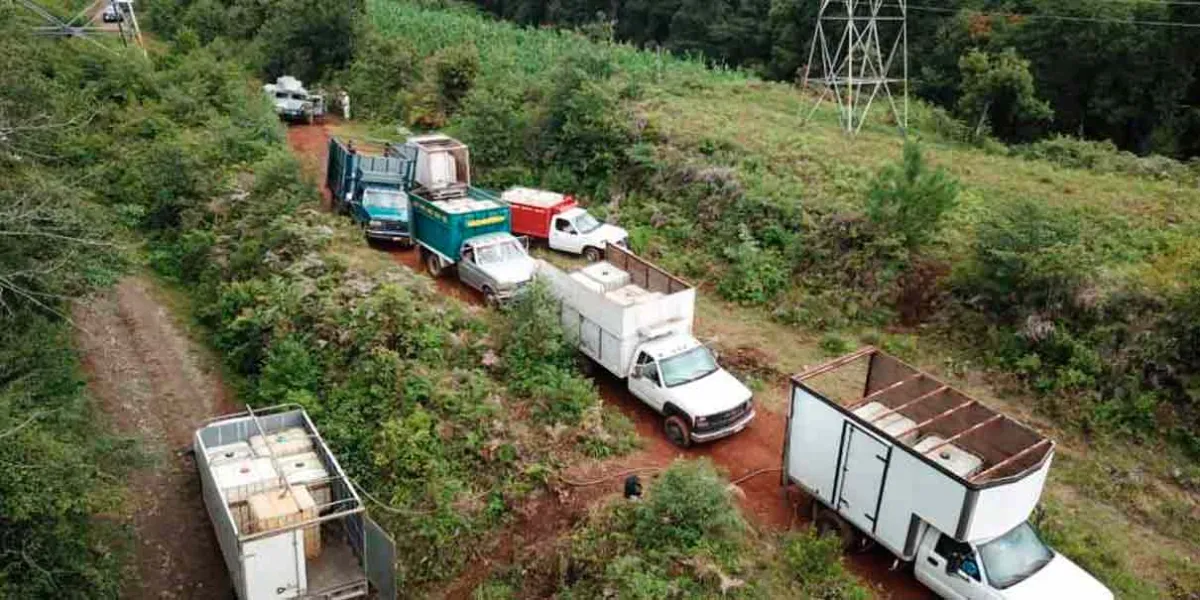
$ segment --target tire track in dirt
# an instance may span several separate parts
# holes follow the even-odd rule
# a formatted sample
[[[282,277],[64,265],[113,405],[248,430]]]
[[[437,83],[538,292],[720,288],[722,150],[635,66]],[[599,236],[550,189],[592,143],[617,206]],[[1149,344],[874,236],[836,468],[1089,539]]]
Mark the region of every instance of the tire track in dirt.
[[[683,450],[672,445],[661,432],[661,416],[631,395],[621,381],[598,368],[594,379],[604,401],[615,407],[632,420],[643,445],[642,451],[618,460],[619,467],[593,471],[583,464],[571,472],[586,480],[589,471],[598,476],[636,466],[665,467],[678,458],[709,458],[733,480],[758,470],[781,467],[786,416],[759,406],[757,417],[748,428],[731,437]],[[539,498],[531,502],[538,509],[530,516],[522,516],[498,536],[490,555],[478,557],[465,571],[462,577],[447,587],[442,595],[448,598],[468,598],[474,587],[483,582],[496,565],[511,564],[518,551],[514,546],[514,539],[541,546],[539,541],[548,536],[560,537],[577,523],[591,503],[620,491],[621,479],[615,479],[584,490],[576,490],[552,503]],[[750,478],[739,485],[738,497],[744,511],[756,524],[784,531],[810,521],[809,498],[782,486],[779,472],[769,472]],[[866,553],[847,556],[849,568],[874,586],[879,596],[900,600],[929,598],[931,594],[906,571],[890,571],[893,556],[879,549]],[[314,175],[318,176],[328,210],[328,192],[324,188],[325,169],[330,129],[325,124],[307,125],[298,124],[288,127],[288,142]],[[440,292],[480,306],[484,304],[482,296],[444,275],[434,280]],[[418,251],[388,249],[392,260],[416,272],[424,270]],[[779,385],[787,386],[787,375],[781,375]]]
[[[127,518],[135,537],[136,580],[128,581],[121,597],[155,599],[190,598],[220,599],[233,597],[232,587],[203,503],[197,470],[189,452],[192,433],[208,418],[235,411],[232,396],[226,392],[217,373],[198,360],[202,353],[173,322],[166,308],[152,296],[153,284],[139,277],[129,277],[107,292],[77,303],[72,314],[78,326],[77,343],[82,352],[88,388],[116,430],[140,438],[152,464],[135,472],[129,481]]]

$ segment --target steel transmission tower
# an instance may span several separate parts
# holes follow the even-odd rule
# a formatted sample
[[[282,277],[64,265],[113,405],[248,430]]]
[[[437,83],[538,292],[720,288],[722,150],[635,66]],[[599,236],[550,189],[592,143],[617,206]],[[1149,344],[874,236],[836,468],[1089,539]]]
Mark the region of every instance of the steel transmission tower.
[[[16,2],[42,18],[43,25],[34,27],[34,33],[41,36],[84,39],[109,51],[113,50],[92,38],[99,35],[117,35],[124,45],[137,45],[145,56],[146,51],[132,1],[124,2],[117,0],[95,0],[69,20],[63,20],[33,0],[16,0]],[[114,23],[101,22],[106,8],[110,8],[120,18]]]
[[[858,133],[865,121],[874,102],[887,100],[898,127],[903,131],[907,129],[908,111],[907,0],[821,0],[803,84],[807,89],[811,81],[821,88],[809,118],[827,98],[837,104],[841,126],[850,134]],[[899,92],[902,97],[899,104],[893,92]]]

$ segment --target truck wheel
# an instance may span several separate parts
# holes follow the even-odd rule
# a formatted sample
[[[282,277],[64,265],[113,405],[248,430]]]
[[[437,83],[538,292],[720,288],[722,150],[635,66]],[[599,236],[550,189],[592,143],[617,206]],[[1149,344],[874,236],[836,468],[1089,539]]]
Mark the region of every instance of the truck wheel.
[[[837,514],[827,509],[821,508],[817,513],[815,524],[818,535],[822,537],[833,535],[839,538],[843,552],[848,552],[856,548],[858,544],[858,536],[853,527],[844,519]]]
[[[590,247],[585,248],[583,254],[584,258],[590,263],[598,262],[604,257],[602,252],[599,248],[588,246]]]
[[[484,297],[485,304],[490,307],[495,308],[499,306],[499,300],[495,292],[489,286],[484,286],[482,289],[482,293]]]
[[[681,448],[687,448],[691,445],[690,427],[685,419],[678,415],[667,416],[664,422],[664,430],[668,438],[672,443]]]
[[[426,254],[425,263],[427,271],[431,277],[436,278],[440,277],[442,270],[440,259],[436,254],[430,252]]]

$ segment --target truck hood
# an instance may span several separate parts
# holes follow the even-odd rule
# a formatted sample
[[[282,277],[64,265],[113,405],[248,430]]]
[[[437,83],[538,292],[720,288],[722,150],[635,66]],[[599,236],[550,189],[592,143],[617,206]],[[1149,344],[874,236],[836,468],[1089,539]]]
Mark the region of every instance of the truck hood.
[[[722,368],[718,368],[716,371],[700,379],[681,385],[665,389],[671,397],[671,401],[693,417],[710,415],[733,409],[751,398],[752,392],[736,378]]]
[[[537,270],[537,262],[528,256],[522,258],[494,264],[483,265],[479,266],[487,275],[495,280],[501,287],[511,287],[521,285],[531,280]]]
[[[628,237],[628,232],[623,228],[608,224],[602,224],[600,227],[585,235],[587,242],[601,246],[606,242],[610,243],[614,243],[624,240]]]
[[[1070,598],[1074,600],[1112,600],[1114,596],[1112,592],[1090,574],[1062,555],[1056,552],[1054,558],[1040,570],[1025,580],[1003,591],[1003,597],[1009,600],[1034,600],[1052,598]]]

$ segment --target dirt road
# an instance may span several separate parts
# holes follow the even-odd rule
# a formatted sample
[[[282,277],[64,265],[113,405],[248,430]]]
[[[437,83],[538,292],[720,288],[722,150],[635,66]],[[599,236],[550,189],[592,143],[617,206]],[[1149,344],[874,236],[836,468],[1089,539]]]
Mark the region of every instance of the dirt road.
[[[759,470],[778,468],[781,463],[786,417],[759,405],[757,418],[749,428],[732,437],[684,450],[674,447],[661,432],[661,416],[629,394],[620,380],[600,371],[595,380],[605,402],[619,409],[632,420],[643,443],[642,451],[621,461],[619,467],[605,470],[606,465],[595,465],[596,470],[584,467],[571,471],[578,479],[632,467],[661,467],[680,457],[694,458],[707,457],[734,480]],[[524,554],[516,545],[538,545],[548,536],[556,537],[569,529],[590,500],[597,500],[619,490],[622,481],[616,479],[586,490],[580,490],[561,506],[551,507],[541,500],[536,515],[521,519],[504,533],[494,548],[464,573],[464,577],[450,586],[445,596],[451,598],[468,597],[472,587],[485,579],[488,567],[512,561],[513,556]],[[739,496],[744,512],[760,525],[785,530],[809,521],[808,500],[781,487],[779,472],[773,471],[751,477],[739,485]],[[880,596],[901,599],[930,598],[930,593],[906,572],[889,570],[893,557],[883,550],[850,556],[849,567],[876,588]],[[288,143],[313,175],[324,181],[328,138],[332,134],[328,124],[306,125],[289,126]],[[437,279],[438,288],[444,293],[482,306],[483,298],[450,277]],[[380,248],[390,252],[393,261],[416,271],[422,270],[418,251]],[[787,386],[786,376],[781,375],[773,384]]]
[[[79,327],[78,344],[82,350],[89,389],[117,430],[141,439],[152,464],[136,472],[129,483],[129,509],[127,517],[135,532],[137,580],[128,582],[122,597],[153,599],[216,599],[233,598],[231,585],[203,504],[198,473],[188,452],[192,433],[206,419],[235,410],[231,397],[200,348],[191,342],[152,293],[153,284],[141,278],[129,277],[107,293],[77,304],[72,315]]]

